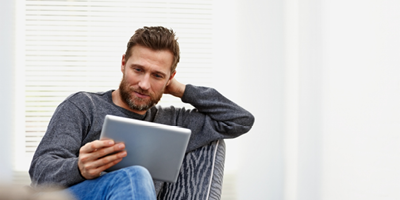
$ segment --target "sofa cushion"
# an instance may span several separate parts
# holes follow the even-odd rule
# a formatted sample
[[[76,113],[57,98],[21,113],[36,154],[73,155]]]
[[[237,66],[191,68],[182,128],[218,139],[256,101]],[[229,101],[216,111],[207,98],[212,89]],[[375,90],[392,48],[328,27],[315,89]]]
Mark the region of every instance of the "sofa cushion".
[[[178,200],[182,199],[187,200],[219,200],[221,196],[224,169],[225,155],[225,144],[223,140],[219,140],[211,143],[186,154],[176,183],[164,183],[158,195],[158,200]]]

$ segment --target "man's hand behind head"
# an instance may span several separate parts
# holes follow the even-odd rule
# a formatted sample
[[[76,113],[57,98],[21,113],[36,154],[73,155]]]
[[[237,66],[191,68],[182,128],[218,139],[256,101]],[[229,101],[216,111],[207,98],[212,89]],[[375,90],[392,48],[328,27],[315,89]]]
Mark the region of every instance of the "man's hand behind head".
[[[169,83],[170,84],[166,86],[164,93],[166,94],[170,94],[176,97],[182,98],[181,97],[183,96],[186,86],[186,85],[179,82],[174,78],[172,78]]]

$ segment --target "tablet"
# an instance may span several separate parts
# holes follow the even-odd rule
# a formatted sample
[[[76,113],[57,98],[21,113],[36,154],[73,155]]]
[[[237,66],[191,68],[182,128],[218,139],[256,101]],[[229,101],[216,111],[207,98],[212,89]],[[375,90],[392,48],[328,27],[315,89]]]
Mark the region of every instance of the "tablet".
[[[144,121],[110,115],[106,115],[101,133],[101,138],[108,138],[112,139],[116,142],[124,142],[127,155],[122,161],[105,171],[111,171],[134,165],[139,165],[145,167],[150,173],[153,179],[163,181],[172,182],[176,182],[187,147],[191,133],[190,129]]]

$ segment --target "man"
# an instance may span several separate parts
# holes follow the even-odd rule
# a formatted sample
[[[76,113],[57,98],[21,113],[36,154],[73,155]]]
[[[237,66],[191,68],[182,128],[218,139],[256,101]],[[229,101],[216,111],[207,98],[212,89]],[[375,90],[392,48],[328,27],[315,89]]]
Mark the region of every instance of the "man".
[[[249,131],[255,119],[250,113],[224,97],[214,89],[183,84],[174,79],[176,73],[175,69],[179,60],[179,47],[174,31],[161,27],[145,27],[137,30],[128,43],[126,53],[122,56],[121,69],[123,77],[118,89],[100,93],[80,92],[72,95],[59,105],[52,118],[45,134],[34,155],[29,172],[31,177],[33,186],[52,185],[67,187],[69,191],[79,199],[105,199],[111,197],[115,199],[155,199],[160,188],[154,188],[153,182],[147,170],[142,167],[134,166],[104,174],[105,170],[119,162],[127,155],[124,144],[115,142],[111,140],[99,140],[101,130],[105,115],[109,114],[170,125],[174,125],[191,129],[192,134],[186,151],[190,151],[210,143],[212,141],[224,138],[234,138]],[[190,110],[183,108],[168,107],[164,108],[156,106],[163,94],[170,94],[179,98],[184,102],[192,104],[196,109]]]

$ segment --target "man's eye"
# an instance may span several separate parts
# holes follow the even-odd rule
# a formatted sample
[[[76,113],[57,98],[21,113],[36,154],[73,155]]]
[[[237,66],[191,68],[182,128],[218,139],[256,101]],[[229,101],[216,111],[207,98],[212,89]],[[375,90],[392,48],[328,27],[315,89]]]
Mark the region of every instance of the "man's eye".
[[[139,68],[134,68],[135,71],[140,72],[143,70]]]
[[[157,78],[163,78],[163,76],[159,74],[155,74],[153,75]]]

